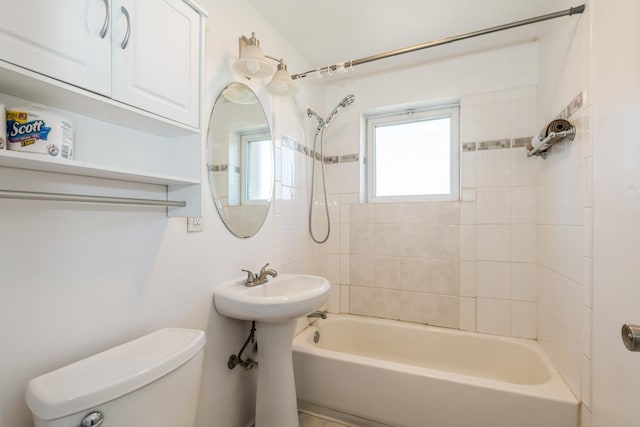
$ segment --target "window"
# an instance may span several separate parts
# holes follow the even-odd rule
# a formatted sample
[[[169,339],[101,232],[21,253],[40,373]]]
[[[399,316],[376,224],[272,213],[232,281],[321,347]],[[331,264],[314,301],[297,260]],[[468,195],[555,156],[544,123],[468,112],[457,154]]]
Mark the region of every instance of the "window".
[[[382,116],[371,117],[367,119],[368,171],[368,200],[372,202],[415,201],[444,201],[457,200],[459,192],[459,132],[458,107],[417,112],[410,110],[400,113]]]
[[[243,161],[245,174],[242,177],[242,186],[243,204],[249,204],[270,199],[272,187],[272,181],[271,177],[273,172],[272,153],[272,142],[270,133],[255,133],[253,134],[246,134],[241,137],[243,152]]]

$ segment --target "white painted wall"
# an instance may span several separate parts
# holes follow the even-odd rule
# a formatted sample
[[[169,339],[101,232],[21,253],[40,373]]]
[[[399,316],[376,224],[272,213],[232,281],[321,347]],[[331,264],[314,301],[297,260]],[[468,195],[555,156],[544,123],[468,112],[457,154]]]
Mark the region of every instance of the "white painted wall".
[[[304,216],[298,211],[306,202],[306,173],[300,172],[298,181],[286,187],[276,185],[277,200],[260,232],[254,237],[244,240],[232,236],[221,222],[209,197],[207,180],[203,169],[204,233],[186,234],[186,219],[168,219],[162,209],[100,206],[9,200],[0,200],[0,230],[2,254],[0,262],[0,426],[5,427],[27,427],[33,424],[24,400],[25,385],[30,378],[163,327],[173,326],[203,329],[207,335],[205,368],[197,426],[246,426],[253,417],[255,374],[226,368],[226,361],[230,354],[238,351],[248,332],[248,324],[220,317],[212,306],[212,292],[215,287],[240,275],[240,268],[256,269],[268,261],[279,271],[315,272],[312,248],[303,228]],[[267,54],[286,58],[291,70],[307,69],[308,65],[247,2],[234,0],[202,0],[201,4],[209,13],[206,36],[205,123],[218,92],[234,79],[229,66],[237,56],[237,37],[255,30]],[[152,197],[163,193],[156,187],[51,175],[0,168],[0,182],[26,187],[46,181],[57,189],[79,193],[95,191],[108,193],[114,189],[123,194]],[[263,103],[270,119],[275,112],[279,118],[272,123],[276,137],[287,134],[304,141],[305,132],[301,108],[291,100],[272,100],[259,83],[250,83]],[[101,134],[114,136],[131,133],[103,124],[95,124],[80,117],[80,126],[94,126]],[[305,105],[321,98],[311,84],[303,84],[303,89],[297,100]],[[290,165],[304,172],[306,165],[304,158],[294,156]],[[127,155],[144,156],[144,144],[131,146]],[[91,141],[78,140],[78,150]]]

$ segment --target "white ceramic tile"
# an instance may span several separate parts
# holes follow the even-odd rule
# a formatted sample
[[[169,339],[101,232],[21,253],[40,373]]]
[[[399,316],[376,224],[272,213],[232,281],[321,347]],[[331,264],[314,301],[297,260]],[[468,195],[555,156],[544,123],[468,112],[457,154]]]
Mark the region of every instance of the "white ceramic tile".
[[[476,193],[476,189],[468,188],[470,189],[464,189],[463,187],[462,194],[462,200],[465,202],[472,202],[476,201],[477,196]]]
[[[350,224],[347,223],[343,224],[339,224],[340,236],[340,254],[348,254],[350,251]],[[335,225],[331,225],[334,227],[335,229]]]
[[[358,203],[359,204],[352,204],[350,207],[350,224],[369,224],[373,223],[374,219],[375,211],[375,204],[370,204],[366,203],[362,204]]]
[[[498,262],[478,261],[477,266],[477,297],[500,298],[506,299],[509,298],[510,286],[510,265],[506,262]]]
[[[477,226],[473,225],[460,225],[460,259],[468,261],[475,261],[477,257],[476,253],[477,243]]]
[[[582,357],[582,367],[581,396],[582,404],[588,408],[592,408],[592,363],[590,359],[586,357]]]
[[[372,268],[374,257],[370,255],[354,255],[356,254],[350,256],[350,283],[354,285],[363,286],[373,286],[374,278],[374,269]]]
[[[587,158],[591,156],[592,156],[593,153],[592,148],[593,148],[592,141],[591,132],[587,131],[582,131],[582,150],[583,158]]]
[[[504,336],[510,336],[510,303],[508,300],[485,298],[478,297],[477,300],[477,328],[478,332]]]
[[[462,143],[472,142],[476,142],[476,107],[472,105],[462,105],[460,109],[460,137]]]
[[[420,228],[408,223],[404,228],[404,234],[401,240],[398,244],[402,249],[403,256],[416,256],[424,258],[434,258],[459,259],[461,246],[460,237],[462,226],[444,225],[446,226],[434,225],[424,225]],[[406,242],[410,242],[413,238],[417,238],[418,245],[413,249],[404,246]],[[468,228],[474,226],[464,226]]]
[[[336,285],[340,284],[340,255],[334,254],[324,254],[323,257],[324,263],[322,271],[322,274],[332,285]]]
[[[477,266],[475,261],[460,261],[460,296],[469,297],[475,297],[477,294],[476,288],[477,278],[476,270]]]
[[[587,358],[592,358],[592,311],[590,308],[583,306],[582,309],[582,336],[581,341],[583,353]]]
[[[340,272],[341,284],[350,284],[350,255],[344,253],[340,255]]]
[[[536,125],[536,97],[527,97],[512,100],[511,108],[512,122],[512,137],[516,138],[532,136],[537,132]]]
[[[512,300],[535,302],[536,300],[536,275],[537,269],[536,264],[530,263],[511,263],[511,291],[510,296]]]
[[[477,191],[477,224],[509,224],[511,214],[510,210],[511,206],[510,193],[510,187],[491,187],[487,188],[479,188]]]
[[[343,285],[341,286],[340,287],[341,291],[340,298],[340,307],[341,313],[349,313],[350,311],[350,293],[349,286],[347,285]]]
[[[537,229],[535,225],[511,225],[510,246],[510,252],[511,260],[517,262],[537,262]]]
[[[593,208],[584,208],[583,211],[583,256],[593,258]]]
[[[400,290],[393,290],[378,288],[374,288],[374,316],[383,318],[396,320],[400,319]]]
[[[565,360],[562,364],[562,369],[561,373],[567,383],[567,384],[575,396],[579,396],[581,391],[582,371],[582,350],[579,343],[572,338],[568,337],[565,344]]]
[[[348,162],[346,163],[342,163],[326,165],[326,183],[327,191],[333,193],[353,193],[359,191],[360,175],[359,162]],[[316,177],[320,176],[316,170]]]
[[[533,186],[521,186],[517,187],[511,187],[511,223],[516,224],[536,224],[537,220],[537,188]]]
[[[281,182],[282,180],[282,165],[281,167],[282,157],[281,148],[277,147],[274,151],[274,161],[275,159],[274,168],[274,178],[276,182]]]
[[[476,298],[472,298],[462,297],[460,300],[460,314],[459,327],[461,330],[472,331],[476,331]]]
[[[349,240],[350,252],[353,254],[370,254],[374,252],[375,225],[371,224],[357,223],[351,223],[350,226]]]
[[[582,304],[587,307],[592,308],[593,306],[593,284],[592,275],[593,273],[592,258],[585,257],[583,260],[583,297]]]
[[[473,188],[477,187],[477,156],[476,151],[468,151],[462,153],[462,161],[461,165],[462,187],[465,188]]]
[[[457,296],[459,293],[459,264],[457,259],[426,259],[402,258],[399,262],[399,268],[397,274],[399,276],[402,290],[420,292],[424,292]]]
[[[296,169],[295,160],[295,151],[290,148],[286,147],[282,147],[281,152],[281,170],[280,174],[282,185],[292,187],[294,187],[295,183],[295,173]]]
[[[511,125],[510,127],[511,118],[510,109],[511,101],[507,99],[498,101],[496,97],[496,101],[491,103],[478,104],[476,108],[477,134],[478,141],[483,141],[507,138],[511,138]]]
[[[341,312],[340,308],[341,292],[339,284],[338,286],[332,286],[332,287],[329,293],[329,298],[326,304],[326,310],[331,313],[339,313]]]
[[[477,254],[478,260],[497,261],[509,261],[510,233],[510,225],[477,225],[477,246],[478,250]]]
[[[535,339],[536,337],[536,304],[533,302],[511,301],[511,335],[517,337]]]
[[[589,207],[593,206],[593,157],[589,157],[584,159],[582,171],[582,193],[584,196],[583,200],[583,204],[585,207]]]
[[[476,211],[477,202],[464,202],[460,204],[460,224],[465,225],[471,225],[476,224],[477,220]]]
[[[438,295],[401,291],[401,299],[400,320],[429,324],[431,325],[455,328],[459,327],[459,313],[460,303],[458,297],[443,295]]]
[[[369,267],[374,273],[373,283],[375,287],[378,287],[390,289],[400,289],[401,281],[401,267],[400,258],[380,256],[375,256],[373,262]]]
[[[586,406],[587,405],[580,405],[580,427],[590,427],[592,426],[591,417],[592,419],[591,412]]]
[[[583,234],[581,226],[566,226],[555,225],[551,226],[538,226],[537,244],[538,262],[542,265],[546,266],[564,276],[578,283],[582,283],[583,263]]]
[[[511,149],[496,149],[492,150],[485,150],[477,151],[477,183],[478,187],[497,187],[510,185],[510,172],[511,168],[510,161],[510,155]]]
[[[539,171],[544,160],[538,156],[528,157],[526,147],[518,147],[510,149],[511,166],[511,185],[516,186],[532,186],[537,184],[539,177]]]
[[[374,316],[375,305],[374,288],[370,288],[350,285],[349,290],[350,288],[350,313],[360,315]]]

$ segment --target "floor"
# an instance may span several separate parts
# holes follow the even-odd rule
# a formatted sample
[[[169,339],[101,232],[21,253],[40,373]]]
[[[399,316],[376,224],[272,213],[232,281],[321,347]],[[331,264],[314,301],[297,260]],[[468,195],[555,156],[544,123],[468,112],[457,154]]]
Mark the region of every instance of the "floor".
[[[346,424],[338,422],[333,420],[312,415],[306,413],[300,412],[299,415],[300,427],[359,427],[352,424]]]

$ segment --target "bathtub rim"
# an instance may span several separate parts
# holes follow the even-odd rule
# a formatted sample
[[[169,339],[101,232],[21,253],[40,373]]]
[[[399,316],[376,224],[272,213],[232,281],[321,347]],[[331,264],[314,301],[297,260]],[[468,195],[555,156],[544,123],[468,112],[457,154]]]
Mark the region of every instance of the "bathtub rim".
[[[514,393],[546,400],[578,405],[580,401],[573,394],[537,341],[523,338],[507,337],[422,324],[403,321],[348,314],[328,314],[328,319],[317,319],[295,336],[291,351],[319,357],[326,357],[331,359],[364,365],[373,368],[401,372],[407,374],[433,378],[478,387]],[[372,324],[380,323],[395,327],[423,330],[443,334],[451,334],[461,336],[471,336],[492,341],[498,341],[525,347],[537,354],[549,375],[549,379],[545,383],[533,384],[518,384],[487,378],[417,366],[359,355],[320,348],[313,344],[313,334],[323,322],[338,322],[341,321],[354,321]]]

